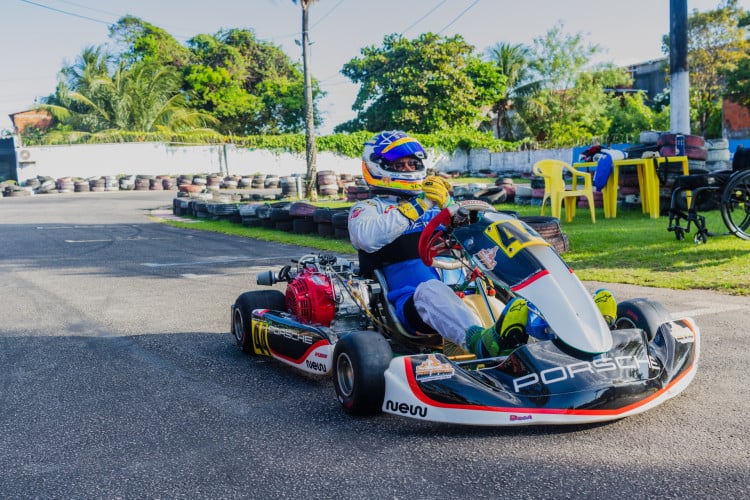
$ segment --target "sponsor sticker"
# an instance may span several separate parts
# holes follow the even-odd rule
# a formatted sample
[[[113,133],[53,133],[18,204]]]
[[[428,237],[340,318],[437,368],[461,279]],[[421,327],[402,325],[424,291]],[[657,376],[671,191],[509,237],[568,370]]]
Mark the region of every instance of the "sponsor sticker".
[[[675,322],[670,323],[671,329],[671,333],[677,342],[684,343],[694,343],[694,335],[693,330],[683,324]]]
[[[495,268],[497,264],[495,259],[498,249],[499,248],[495,246],[490,248],[486,248],[479,251],[475,256],[485,267],[486,269],[491,270]]]
[[[513,422],[524,421],[528,421],[532,420],[532,415],[512,415],[514,414],[510,415],[510,421]]]
[[[454,376],[455,372],[453,366],[449,363],[441,363],[434,354],[430,354],[426,360],[416,367],[416,380],[422,382],[450,378]]]

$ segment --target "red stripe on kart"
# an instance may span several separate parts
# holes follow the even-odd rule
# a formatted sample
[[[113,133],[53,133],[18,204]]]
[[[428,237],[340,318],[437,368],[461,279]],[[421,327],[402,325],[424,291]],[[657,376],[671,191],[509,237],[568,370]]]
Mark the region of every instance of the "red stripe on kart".
[[[270,349],[269,349],[273,356],[290,362],[296,364],[301,364],[309,356],[312,351],[321,346],[330,344],[325,340],[320,340],[314,344],[298,359],[292,358],[279,353]]]
[[[422,402],[429,406],[459,410],[484,411],[503,413],[518,413],[576,415],[603,416],[614,416],[625,413],[647,404],[669,390],[681,380],[695,369],[695,353],[693,353],[693,359],[689,367],[662,389],[642,400],[622,408],[611,410],[579,410],[544,408],[498,407],[479,405],[448,404],[436,401],[427,396],[421,389],[415,377],[411,359],[406,356],[405,363],[407,380],[414,396]]]
[[[550,274],[548,270],[542,270],[534,274],[525,280],[516,285],[510,288],[514,291],[518,291],[528,286],[534,282],[544,277],[545,276]]]

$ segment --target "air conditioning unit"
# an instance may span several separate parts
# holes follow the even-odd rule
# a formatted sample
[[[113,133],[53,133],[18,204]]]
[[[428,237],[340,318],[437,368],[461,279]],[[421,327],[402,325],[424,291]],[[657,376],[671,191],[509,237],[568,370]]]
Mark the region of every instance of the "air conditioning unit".
[[[19,163],[32,163],[36,161],[33,158],[31,150],[27,149],[20,149],[18,152],[18,159]]]

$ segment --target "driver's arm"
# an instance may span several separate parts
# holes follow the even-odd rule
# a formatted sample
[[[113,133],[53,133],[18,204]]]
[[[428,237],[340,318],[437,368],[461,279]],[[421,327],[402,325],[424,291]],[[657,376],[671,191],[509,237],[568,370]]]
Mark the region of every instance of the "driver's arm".
[[[394,240],[410,227],[412,222],[398,210],[398,205],[384,201],[383,200],[364,200],[355,204],[350,211],[348,223],[348,227],[351,243],[357,249],[369,253],[376,251]]]

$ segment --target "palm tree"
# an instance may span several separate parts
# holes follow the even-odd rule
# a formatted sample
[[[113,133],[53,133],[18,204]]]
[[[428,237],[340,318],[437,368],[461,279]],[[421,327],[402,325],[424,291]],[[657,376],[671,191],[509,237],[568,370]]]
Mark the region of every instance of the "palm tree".
[[[506,77],[506,91],[493,107],[496,117],[497,138],[508,140],[516,140],[528,130],[523,117],[523,110],[526,105],[533,105],[532,97],[541,87],[541,80],[534,80],[532,62],[532,52],[530,48],[522,44],[511,44],[503,42],[488,50],[488,57],[497,65],[499,73]]]
[[[42,108],[51,112],[65,128],[95,134],[116,131],[157,132],[206,132],[205,126],[218,123],[216,119],[205,113],[191,109],[187,104],[185,96],[180,90],[181,80],[173,68],[152,63],[139,62],[127,68],[123,61],[114,70],[111,75],[106,71],[102,72],[101,59],[94,52],[84,51],[77,64],[63,70],[63,77],[67,77],[67,82],[61,82],[54,97]]]

